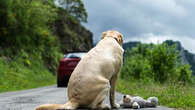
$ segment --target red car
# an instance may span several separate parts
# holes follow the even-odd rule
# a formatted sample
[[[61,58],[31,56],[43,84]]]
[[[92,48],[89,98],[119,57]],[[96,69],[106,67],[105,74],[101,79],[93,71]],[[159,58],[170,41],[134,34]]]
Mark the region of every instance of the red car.
[[[73,53],[69,53],[66,55],[64,55],[64,58],[60,60],[60,61],[58,69],[57,80],[57,86],[60,87],[67,87],[68,82],[71,75],[71,74],[78,63],[81,59],[86,53],[84,52],[75,52]]]

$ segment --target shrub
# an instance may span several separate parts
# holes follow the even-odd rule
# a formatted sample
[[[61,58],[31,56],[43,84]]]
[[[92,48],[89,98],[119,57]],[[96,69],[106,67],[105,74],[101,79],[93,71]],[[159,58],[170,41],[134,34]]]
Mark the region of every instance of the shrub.
[[[190,67],[187,65],[182,64],[182,63],[179,56],[179,52],[175,49],[176,47],[175,45],[169,46],[165,43],[161,44],[156,44],[158,45],[150,44],[139,44],[134,49],[133,47],[131,51],[127,51],[127,53],[125,57],[125,60],[124,65],[121,71],[121,78],[126,79],[135,79],[149,81],[153,81],[163,83],[167,81],[173,81],[171,82],[177,81],[181,81],[185,83],[193,82],[192,81],[191,76],[192,72],[190,71]]]
[[[191,79],[192,76],[191,75],[192,71],[190,69],[190,65],[183,65],[179,67],[177,71],[179,73],[178,80],[179,81],[180,81],[185,84],[188,83],[192,83],[192,77]]]
[[[133,79],[131,78],[139,80],[140,79],[149,79],[153,80],[153,75],[151,74],[153,74],[151,69],[152,69],[149,63],[149,61],[142,56],[140,55],[135,55],[137,56],[127,57],[125,63],[125,64],[121,71],[121,77],[124,79]]]

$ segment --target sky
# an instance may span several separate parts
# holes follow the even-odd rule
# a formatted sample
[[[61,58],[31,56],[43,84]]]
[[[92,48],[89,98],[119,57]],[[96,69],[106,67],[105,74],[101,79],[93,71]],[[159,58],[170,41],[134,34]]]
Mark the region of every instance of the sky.
[[[180,41],[184,47],[186,49],[191,52],[195,53],[195,0],[82,0],[88,13],[88,23],[84,23],[84,25],[88,29],[93,32],[94,37],[93,39],[94,43],[98,42],[102,33],[107,30],[116,30],[122,33],[124,37],[124,42],[135,41],[140,41],[146,43],[160,43],[165,40],[169,40]]]

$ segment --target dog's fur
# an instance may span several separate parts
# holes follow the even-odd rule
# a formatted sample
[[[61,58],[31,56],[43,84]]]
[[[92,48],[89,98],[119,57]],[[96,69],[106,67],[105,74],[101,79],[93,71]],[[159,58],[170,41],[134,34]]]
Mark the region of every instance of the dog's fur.
[[[110,90],[110,103],[112,108],[119,108],[120,106],[121,105],[115,103],[114,99],[115,91],[115,86],[118,74],[122,65],[123,55],[124,50],[123,50],[122,46],[123,42],[123,37],[121,33],[111,30],[113,31],[108,31],[104,32],[101,39],[98,44],[85,55],[78,64],[71,76],[68,85],[68,95],[69,101],[65,104],[57,105],[59,104],[50,104],[42,105],[36,108],[36,110],[46,110],[67,109],[75,109],[79,107],[85,107],[93,109],[103,109],[107,107],[102,103],[109,92]]]

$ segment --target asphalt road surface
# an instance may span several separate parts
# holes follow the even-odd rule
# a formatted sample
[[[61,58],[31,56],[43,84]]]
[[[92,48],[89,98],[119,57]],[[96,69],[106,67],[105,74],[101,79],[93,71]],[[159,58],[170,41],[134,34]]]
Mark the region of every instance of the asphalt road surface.
[[[14,92],[1,93],[0,96],[0,110],[34,110],[36,106],[40,105],[41,104],[51,103],[58,104],[62,104],[66,102],[67,101],[67,97],[66,88],[57,88],[55,84],[54,86],[51,86],[39,88],[27,90]],[[140,110],[175,110],[173,109],[161,106],[156,107],[158,108],[145,108]],[[116,93],[116,102],[119,102],[122,98],[123,95],[119,93]],[[110,104],[107,97],[104,103]],[[124,110],[126,109],[122,109],[120,110]]]

